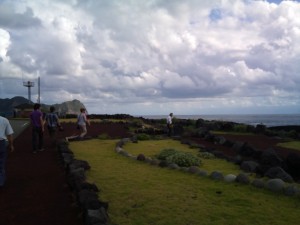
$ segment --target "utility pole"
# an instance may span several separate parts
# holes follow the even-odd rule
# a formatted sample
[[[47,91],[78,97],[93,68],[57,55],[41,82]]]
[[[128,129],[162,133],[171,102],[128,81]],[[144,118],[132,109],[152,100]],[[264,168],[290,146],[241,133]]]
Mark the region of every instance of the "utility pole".
[[[30,104],[31,102],[31,87],[34,87],[34,82],[30,81],[26,81],[28,82],[23,82],[23,86],[27,87],[28,89],[28,98]]]
[[[38,77],[38,102],[40,105],[40,77]]]

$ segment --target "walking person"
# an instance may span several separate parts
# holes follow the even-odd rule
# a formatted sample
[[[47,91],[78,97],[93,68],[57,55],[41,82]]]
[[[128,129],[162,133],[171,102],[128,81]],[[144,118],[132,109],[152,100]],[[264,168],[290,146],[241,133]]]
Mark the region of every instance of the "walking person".
[[[30,117],[32,128],[32,147],[33,153],[37,153],[37,149],[38,151],[42,151],[44,150],[43,146],[44,142],[43,144],[44,125],[43,114],[40,110],[40,104],[36,103],[33,108],[34,109],[32,113],[31,111]]]
[[[59,128],[61,127],[60,122],[58,116],[55,112],[55,108],[56,107],[52,106],[50,108],[50,113],[47,113],[45,119],[46,124],[47,122],[47,127],[51,141],[52,141],[52,145],[55,146],[56,138],[56,134],[57,128]]]
[[[78,117],[78,123],[80,130],[81,134],[80,132],[79,138],[82,139],[87,133],[87,124],[90,125],[90,123],[88,119],[86,114],[86,110],[85,108],[81,108],[80,111],[80,113]]]
[[[13,130],[8,120],[9,119],[3,118],[5,117],[0,116],[0,187],[4,186],[4,185],[6,178],[6,171],[5,171],[7,156],[7,142],[9,146],[9,147],[12,153],[14,151],[13,138]]]
[[[84,138],[84,137],[87,133],[87,125],[90,125],[90,121],[88,119],[86,114],[86,110],[85,108],[81,108],[80,110],[80,114],[78,115],[77,122],[77,130],[78,128],[80,132],[78,135],[74,135],[64,138],[67,140],[65,141],[74,140],[80,140]]]
[[[167,122],[168,136],[170,137],[173,131],[173,126],[172,121],[173,117],[173,113],[170,113],[168,117],[167,118]]]

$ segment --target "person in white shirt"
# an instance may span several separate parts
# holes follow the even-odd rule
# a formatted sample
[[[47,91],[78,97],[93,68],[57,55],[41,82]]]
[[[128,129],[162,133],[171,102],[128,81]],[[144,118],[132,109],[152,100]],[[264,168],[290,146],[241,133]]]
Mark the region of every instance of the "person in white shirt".
[[[173,115],[173,113],[170,113],[168,117],[167,116],[167,121],[168,135],[170,137],[172,133],[173,127],[172,121]]]
[[[80,114],[78,115],[77,122],[77,129],[81,130],[80,131],[80,134],[73,135],[65,138],[65,139],[67,142],[71,140],[82,140],[87,133],[87,130],[86,126],[89,125],[90,125],[90,123],[88,119],[86,114],[86,110],[85,108],[81,108],[80,110]]]
[[[87,124],[90,125],[90,123],[88,119],[87,118],[86,113],[86,109],[82,108],[80,109],[80,113],[78,117],[78,124],[80,128],[81,134],[80,133],[79,138],[83,138],[87,133],[87,129],[86,126]]]
[[[8,120],[5,118],[1,116],[0,117],[0,187],[2,187],[4,185],[6,177],[5,171],[7,155],[7,142],[12,153],[14,151],[13,138],[13,130]]]

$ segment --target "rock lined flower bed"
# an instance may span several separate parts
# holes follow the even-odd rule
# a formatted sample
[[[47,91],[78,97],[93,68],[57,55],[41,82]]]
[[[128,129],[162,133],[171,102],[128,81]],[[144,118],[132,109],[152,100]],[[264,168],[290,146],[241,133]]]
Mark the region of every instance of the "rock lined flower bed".
[[[226,182],[235,182],[243,184],[249,184],[257,188],[264,188],[271,191],[284,194],[288,196],[300,196],[300,188],[294,183],[288,183],[279,178],[275,178],[271,179],[264,178],[251,180],[247,173],[241,173],[237,175],[231,174],[224,175],[221,171],[214,171],[208,174],[208,172],[196,166],[186,167],[181,167],[176,164],[172,163],[166,162],[168,161],[149,158],[142,154],[135,156],[125,151],[123,147],[126,143],[132,141],[136,142],[136,139],[124,138],[119,141],[116,145],[115,150],[118,153],[122,155],[136,160],[143,161],[150,164],[177,170],[184,171],[202,176],[210,177],[211,179],[218,180]],[[185,144],[190,144],[189,142],[185,142]]]
[[[68,148],[68,143],[64,141],[60,141],[60,142],[57,146],[58,151],[64,166],[67,177],[67,182],[71,190],[74,194],[76,203],[80,208],[82,212],[83,219],[84,225],[108,225],[108,215],[107,211],[108,207],[108,203],[102,201],[98,199],[98,194],[99,190],[97,186],[86,181],[86,177],[85,172],[90,169],[89,163],[85,161],[75,159],[72,151]]]

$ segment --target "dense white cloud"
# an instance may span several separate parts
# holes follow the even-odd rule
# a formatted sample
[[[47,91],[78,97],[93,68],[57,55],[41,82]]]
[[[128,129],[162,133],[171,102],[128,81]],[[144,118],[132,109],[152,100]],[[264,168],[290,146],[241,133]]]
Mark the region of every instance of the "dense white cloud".
[[[36,84],[32,91],[32,100],[37,99],[37,77],[41,77],[41,100],[47,104],[58,103],[76,98],[84,103],[91,113],[128,113],[137,115],[150,114],[166,114],[172,111],[176,114],[231,113],[300,113],[300,5],[299,1],[228,0],[200,1],[193,0],[183,1],[176,0],[172,1],[155,0],[151,1],[91,0],[47,0],[43,1],[23,0],[0,0],[0,88],[1,98],[10,98],[17,95],[27,96],[27,89],[21,85],[23,81],[33,80]]]

